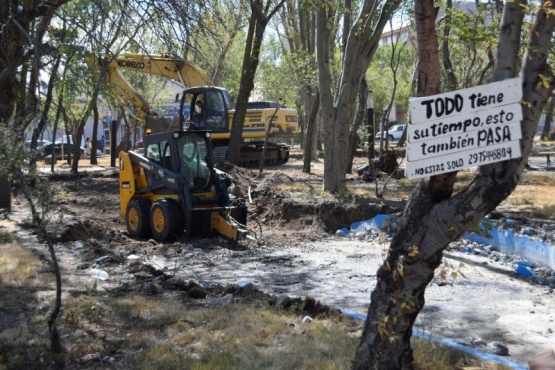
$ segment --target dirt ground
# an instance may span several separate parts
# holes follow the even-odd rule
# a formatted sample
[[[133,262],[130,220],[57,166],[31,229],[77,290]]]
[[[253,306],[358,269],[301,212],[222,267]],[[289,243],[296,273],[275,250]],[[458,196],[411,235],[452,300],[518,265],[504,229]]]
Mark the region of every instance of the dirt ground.
[[[44,181],[49,181],[56,191],[50,229],[69,290],[79,290],[95,281],[91,274],[95,269],[108,273],[109,279],[95,282],[104,289],[159,289],[154,284],[160,276],[176,276],[202,284],[211,283],[233,284],[247,279],[263,292],[298,297],[311,296],[327,304],[365,313],[375,281],[375,274],[387,245],[385,236],[371,240],[346,239],[333,236],[337,230],[359,220],[367,219],[377,214],[401,212],[407,195],[395,196],[395,179],[389,186],[387,199],[336,199],[320,194],[323,169],[321,161],[313,163],[313,175],[303,174],[300,154],[296,151],[288,163],[278,168],[268,168],[262,178],[258,178],[255,171],[227,167],[248,200],[249,211],[257,218],[248,224],[257,230],[258,222],[262,227],[262,245],[235,246],[221,238],[185,240],[163,243],[129,238],[119,214],[118,180],[116,171],[109,168],[109,158],[101,158],[99,167],[92,167],[83,159],[79,166],[85,171],[78,177],[70,179],[62,175],[44,175]],[[427,305],[416,323],[419,328],[468,344],[472,337],[502,341],[509,347],[511,358],[522,363],[532,355],[546,348],[555,348],[555,312],[555,295],[550,291],[519,278],[507,268],[482,258],[449,250],[445,259],[456,265],[463,261],[468,279],[458,279],[450,285],[432,284],[427,292]],[[28,230],[19,228],[28,220],[27,204],[20,191],[14,189],[14,212],[9,216],[23,241],[30,246],[44,259],[48,259],[45,248]],[[373,184],[363,182],[356,173],[348,177],[349,187],[367,190],[373,188]],[[39,305],[47,308],[54,292],[41,293]],[[356,165],[364,163],[364,157],[356,157]],[[546,159],[536,157],[537,164]]]

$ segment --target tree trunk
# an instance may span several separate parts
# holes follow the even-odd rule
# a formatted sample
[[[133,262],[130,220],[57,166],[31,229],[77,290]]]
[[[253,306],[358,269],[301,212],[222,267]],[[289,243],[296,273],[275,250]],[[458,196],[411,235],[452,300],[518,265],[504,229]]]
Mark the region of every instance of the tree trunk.
[[[314,145],[316,140],[317,128],[317,122],[320,97],[318,92],[316,98],[313,104],[307,123],[307,127],[305,136],[305,140],[303,158],[303,173],[311,173],[311,162],[313,158],[314,152]]]
[[[444,20],[445,26],[443,33],[442,53],[443,65],[445,72],[447,75],[447,82],[445,87],[447,91],[451,91],[456,90],[457,86],[457,79],[450,58],[449,39],[451,28],[451,16],[448,11],[452,9],[453,4],[452,0],[447,0],[446,7],[446,15]]]
[[[0,180],[0,209],[4,209],[8,211],[9,212],[11,212],[11,198],[12,200],[11,191],[11,182],[9,178],[5,176],[3,176]]]
[[[360,141],[360,137],[358,134],[358,130],[365,119],[367,94],[368,87],[364,78],[360,84],[360,85],[357,97],[357,109],[350,132],[349,136],[348,151],[348,159],[347,163],[346,174],[350,174],[352,172],[353,162],[356,152],[357,147]]]
[[[59,120],[63,110],[63,97],[61,94],[58,98],[58,104],[56,112],[55,120],[54,121],[53,132],[52,141],[55,142],[56,137],[56,133],[58,129]],[[52,155],[51,165],[51,172],[53,173],[55,172],[56,156]]]
[[[239,163],[241,156],[242,133],[247,109],[248,100],[254,85],[254,79],[258,65],[260,51],[266,26],[275,13],[283,6],[286,0],[281,0],[270,12],[269,8],[271,1],[264,5],[262,0],[250,0],[252,14],[249,23],[240,84],[235,112],[233,117],[228,154],[228,161],[235,164]]]
[[[97,138],[97,134],[99,123],[99,117],[98,106],[96,102],[93,106],[93,130],[91,139],[92,143],[92,146],[90,158],[90,164],[93,165],[98,165],[97,154],[98,143]]]
[[[242,29],[242,25],[243,19],[242,12],[238,10],[235,15],[235,26],[232,30],[228,30],[227,35],[228,37],[221,49],[218,55],[217,62],[212,80],[215,86],[220,86],[221,81],[224,74],[225,68],[225,62],[227,58],[229,51],[233,45],[236,37],[238,33],[238,31]]]
[[[555,110],[555,94],[552,94],[550,98],[550,103],[545,116],[545,121],[541,136],[542,140],[550,140],[551,127],[553,120],[553,114]]]
[[[331,9],[321,6],[317,12],[317,42],[318,46],[317,51],[318,73],[320,96],[320,117],[326,127],[323,132],[323,139],[326,156],[324,167],[324,189],[333,192],[340,189],[340,179],[345,173],[337,173],[340,167],[333,160],[338,160],[338,156],[334,155],[336,151],[334,143],[337,136],[334,129],[334,114],[332,90],[332,80],[330,66],[330,58],[331,36],[332,34],[331,25],[333,18],[333,14]]]
[[[29,34],[33,20],[42,17],[48,12],[52,13],[68,0],[61,0],[55,3],[47,1],[37,7],[34,3],[23,3],[11,1],[0,1],[0,20],[2,27],[0,34],[0,92],[0,124],[9,127],[23,131],[12,120],[16,102],[18,98],[18,94],[25,91],[26,79],[18,79],[18,71],[26,60],[25,52],[29,49],[30,41]],[[0,180],[0,208],[11,210],[11,183],[9,177],[5,177]],[[40,58],[40,51],[35,49],[35,59]],[[43,21],[38,27],[43,27]]]
[[[353,366],[356,369],[412,369],[412,352],[410,341],[414,321],[424,304],[424,293],[427,285],[433,277],[435,269],[441,261],[441,256],[448,243],[458,238],[469,228],[476,225],[486,214],[490,212],[513,191],[517,184],[532,147],[533,138],[541,112],[554,85],[554,79],[547,64],[548,51],[555,26],[555,17],[548,17],[546,12],[554,11],[554,5],[544,1],[530,34],[530,40],[523,66],[523,113],[521,149],[523,157],[479,167],[474,180],[464,189],[450,199],[445,191],[452,187],[450,180],[440,186],[432,186],[422,180],[413,192],[399,221],[399,230],[392,240],[386,260],[378,271],[376,287],[372,293],[370,306],[362,337]],[[499,42],[501,54],[504,49],[504,36],[501,32]],[[496,74],[500,78],[512,77],[505,72]],[[421,20],[418,8],[423,1],[417,1],[417,20]],[[433,77],[422,76],[424,81],[433,81]],[[517,71],[510,67],[504,71]],[[539,84],[541,74],[543,84]]]
[[[345,191],[345,176],[348,158],[348,149],[349,131],[354,115],[356,98],[359,85],[377,49],[383,29],[401,2],[397,0],[385,2],[383,7],[378,10],[373,1],[365,0],[361,7],[359,14],[350,30],[343,60],[341,77],[336,90],[335,99],[331,98],[331,88],[330,93],[322,91],[326,87],[326,80],[330,80],[329,61],[321,60],[324,55],[319,51],[323,46],[322,42],[326,42],[329,48],[330,40],[326,40],[331,33],[330,27],[324,22],[332,21],[330,15],[324,10],[325,5],[321,6],[318,12],[319,31],[325,31],[325,36],[320,38],[318,51],[319,75],[323,124],[323,138],[325,149],[324,180],[324,190],[332,193]],[[321,68],[328,68],[327,72]]]
[[[500,37],[503,37],[504,41],[502,48],[498,47],[498,49],[493,78],[494,81],[501,80],[505,76],[517,76],[518,64],[514,62],[519,59],[518,54],[520,50],[522,26],[523,13],[526,8],[527,0],[507,1],[503,14],[500,27]]]
[[[415,12],[417,36],[418,40],[417,46],[418,50],[417,83],[417,96],[426,96],[440,93],[440,69],[438,53],[438,41],[436,33],[435,22],[436,15],[433,1],[429,0],[417,0],[415,3]]]

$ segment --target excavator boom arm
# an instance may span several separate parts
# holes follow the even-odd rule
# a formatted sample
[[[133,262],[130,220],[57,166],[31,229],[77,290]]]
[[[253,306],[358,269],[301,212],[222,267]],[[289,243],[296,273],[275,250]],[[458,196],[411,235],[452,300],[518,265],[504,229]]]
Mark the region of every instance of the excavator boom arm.
[[[213,82],[205,71],[194,65],[182,59],[175,56],[162,54],[143,54],[125,53],[117,56],[115,61],[119,68],[150,74],[162,76],[169,78],[182,83],[185,87],[202,86],[213,86]]]
[[[88,63],[94,65],[97,70],[102,73],[104,69],[104,78],[112,95],[114,96],[118,104],[123,108],[127,107],[128,103],[137,108],[136,113],[136,119],[139,123],[144,124],[144,115],[154,115],[149,104],[127,80],[121,73],[118,67],[117,61],[113,59],[107,59],[90,54],[87,54],[86,59]]]

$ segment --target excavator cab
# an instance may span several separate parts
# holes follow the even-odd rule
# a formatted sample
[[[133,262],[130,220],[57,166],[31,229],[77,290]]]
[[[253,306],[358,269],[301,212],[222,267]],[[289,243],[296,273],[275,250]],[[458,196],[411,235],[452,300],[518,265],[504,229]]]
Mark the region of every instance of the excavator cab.
[[[181,104],[181,108],[183,127],[190,127],[194,129],[209,130],[213,132],[225,132],[229,131],[228,122],[228,112],[230,105],[229,96],[226,89],[215,87],[196,87],[185,90],[182,97]]]

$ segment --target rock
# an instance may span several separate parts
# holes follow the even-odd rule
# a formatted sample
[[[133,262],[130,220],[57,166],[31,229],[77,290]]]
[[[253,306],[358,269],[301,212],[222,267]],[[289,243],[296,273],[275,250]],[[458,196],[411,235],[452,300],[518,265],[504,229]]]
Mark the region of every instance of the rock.
[[[147,294],[152,295],[158,294],[163,291],[162,287],[158,284],[152,282],[148,282],[144,284],[143,288],[143,292]]]
[[[183,277],[179,276],[174,276],[162,282],[165,289],[185,291],[188,297],[199,299],[204,299],[207,295],[207,293],[203,286],[193,281],[189,281]]]
[[[202,299],[206,298],[207,294],[206,290],[201,286],[199,285],[195,285],[197,286],[190,286],[188,290],[187,291],[188,296],[195,299]]]
[[[279,297],[278,295],[276,302],[274,306],[275,308],[286,307],[288,303],[292,302],[291,301],[291,299],[289,296],[285,295],[280,295]]]
[[[224,297],[214,298],[208,301],[205,305],[207,307],[220,307],[228,305],[233,303],[234,299],[233,295],[231,294],[226,294]]]
[[[155,283],[161,285],[163,285],[166,280],[166,277],[164,275],[160,275],[156,277],[153,281]]]
[[[473,336],[472,340],[471,338],[471,343],[473,347],[480,347],[487,346],[487,342],[482,338],[477,336]]]
[[[187,280],[180,276],[174,276],[164,281],[163,286],[167,289],[186,290],[188,282]]]
[[[487,349],[489,352],[499,356],[509,356],[509,350],[507,346],[501,342],[499,341],[495,341],[487,344]]]
[[[84,363],[92,362],[93,361],[97,361],[101,359],[101,357],[100,353],[91,353],[93,354],[88,354],[80,358],[80,362],[83,364]]]
[[[345,233],[343,229],[340,229],[336,231],[335,236],[338,237],[346,237],[348,233]]]

